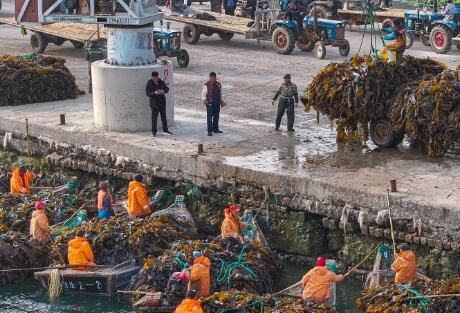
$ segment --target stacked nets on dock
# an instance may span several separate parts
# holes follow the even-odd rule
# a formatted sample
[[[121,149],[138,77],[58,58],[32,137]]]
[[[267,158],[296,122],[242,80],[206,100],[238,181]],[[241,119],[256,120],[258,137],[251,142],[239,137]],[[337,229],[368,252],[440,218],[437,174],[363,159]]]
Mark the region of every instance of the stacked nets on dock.
[[[65,65],[65,60],[61,58],[46,56],[36,56],[29,60],[19,57],[5,55],[0,57],[0,96],[0,106],[14,105],[61,100],[67,99],[76,98],[80,92],[75,82],[75,78]]]
[[[30,239],[21,234],[13,232],[8,232],[8,233],[0,235],[0,269],[4,270],[5,269],[22,268],[46,266],[48,265],[48,248],[36,240]],[[19,282],[25,279],[29,273],[21,271],[16,271],[12,272],[0,272],[0,285],[11,283]]]
[[[356,306],[364,312],[369,313],[385,312],[412,313],[420,312],[441,313],[451,313],[460,312],[460,297],[458,297],[460,293],[460,278],[448,280],[443,280],[427,282],[425,281],[416,281],[409,286],[405,285],[388,284],[382,287],[375,288],[364,291],[361,298],[356,300]],[[425,298],[413,299],[422,296],[445,295],[451,295],[456,293],[457,297],[452,296],[435,298]]]
[[[215,293],[209,297],[203,300],[203,309],[205,313],[224,312],[222,311],[234,309],[234,312],[259,313],[259,312],[274,313],[299,312],[300,313],[333,313],[338,312],[328,304],[324,304],[313,302],[306,302],[302,300],[295,300],[287,298],[278,298],[268,295],[260,296],[249,293],[246,291],[240,291],[231,289],[231,290]]]
[[[211,292],[218,291],[227,290],[232,288],[241,290],[245,289],[250,292],[256,294],[260,294],[267,293],[272,291],[273,282],[271,277],[279,267],[275,256],[269,248],[254,248],[250,246],[243,249],[242,245],[237,244],[226,247],[221,241],[208,242],[204,241],[182,241],[173,243],[171,249],[166,250],[163,255],[157,258],[151,258],[147,260],[144,270],[139,273],[132,281],[129,287],[126,289],[143,291],[152,290],[161,291],[165,290],[169,279],[172,273],[181,271],[193,263],[192,254],[194,250],[200,250],[207,257],[211,260]]]
[[[158,256],[162,254],[165,249],[169,248],[172,242],[181,239],[192,239],[196,234],[196,230],[194,224],[185,223],[183,221],[166,216],[162,216],[158,217],[150,216],[144,219],[131,219],[126,216],[122,217],[115,217],[108,220],[102,220],[92,219],[64,234],[59,237],[56,242],[60,252],[64,257],[67,253],[67,242],[74,238],[76,231],[83,230],[86,232],[86,236],[92,245],[95,259],[98,264],[115,265],[125,261],[135,259],[141,263],[148,255]],[[57,254],[54,259],[58,260]]]

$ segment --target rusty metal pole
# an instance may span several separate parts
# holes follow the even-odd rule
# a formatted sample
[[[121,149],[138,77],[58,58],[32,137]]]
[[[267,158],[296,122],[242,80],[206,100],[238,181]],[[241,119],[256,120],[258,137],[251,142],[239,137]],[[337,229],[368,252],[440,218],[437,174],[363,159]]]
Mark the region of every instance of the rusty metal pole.
[[[26,125],[26,133],[27,149],[27,153],[30,158],[30,150],[29,133],[29,127],[28,118],[25,119]]]
[[[65,114],[60,114],[60,125],[65,125],[66,123]]]
[[[392,179],[394,180],[390,180],[390,191],[393,192],[397,192],[397,186],[396,179]]]
[[[203,154],[204,153],[204,149],[203,144],[198,144],[198,154]]]

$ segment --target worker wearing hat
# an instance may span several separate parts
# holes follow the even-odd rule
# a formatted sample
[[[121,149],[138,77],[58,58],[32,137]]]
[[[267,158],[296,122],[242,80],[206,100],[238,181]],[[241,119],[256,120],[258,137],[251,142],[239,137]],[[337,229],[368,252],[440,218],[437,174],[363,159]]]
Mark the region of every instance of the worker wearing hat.
[[[287,129],[289,133],[294,131],[293,124],[294,126],[294,105],[298,105],[299,99],[298,95],[297,86],[291,82],[291,74],[285,74],[283,77],[284,81],[278,90],[273,98],[273,106],[275,102],[279,96],[277,116],[275,124],[275,128],[278,132],[281,122],[282,118],[285,112],[287,113]]]
[[[68,246],[68,260],[70,265],[94,265],[94,255],[90,245],[88,241],[85,237],[85,232],[82,230],[78,230],[76,234],[75,238],[69,241]],[[83,270],[87,269],[86,267],[77,268],[75,269]]]
[[[202,297],[206,297],[210,295],[210,273],[211,263],[210,259],[202,255],[201,251],[194,251],[193,254],[194,261],[192,266],[187,270],[189,281],[188,290],[197,290],[198,296]]]
[[[302,298],[306,301],[315,301],[325,303],[329,299],[330,291],[330,286],[331,282],[339,282],[344,280],[345,276],[343,275],[338,275],[330,271],[326,264],[326,259],[320,255],[317,260],[317,266],[312,269],[306,274],[302,277],[303,294]]]
[[[396,274],[395,279],[395,283],[400,284],[406,284],[411,283],[415,280],[416,276],[416,269],[417,267],[415,254],[413,252],[410,248],[409,244],[405,243],[401,243],[401,244],[397,246],[398,252],[395,257],[396,258],[391,267]]]
[[[394,20],[390,29],[385,30],[390,33],[382,38],[386,41],[393,41],[389,44],[386,44],[381,51],[381,58],[388,61],[392,61],[398,63],[398,64],[402,61],[402,57],[406,48],[406,44],[405,29],[404,25],[398,20]]]
[[[28,171],[27,165],[21,165],[18,167],[14,168],[12,172],[12,176],[10,182],[10,190],[11,194],[17,196],[17,195],[29,193],[30,189],[30,183],[38,177],[35,173]]]
[[[224,210],[225,219],[224,220],[221,227],[221,231],[222,239],[234,238],[244,242],[245,239],[243,234],[243,230],[249,226],[246,223],[242,222],[239,216],[240,208],[238,205],[231,205]]]
[[[100,190],[98,192],[97,199],[98,215],[98,219],[109,219],[111,215],[113,203],[113,199],[111,194],[109,190],[109,181],[105,180],[107,181],[101,181],[99,185]]]
[[[52,230],[51,226],[49,224],[48,218],[45,212],[46,201],[39,201],[35,203],[35,209],[32,213],[32,217],[30,223],[30,234],[32,238],[37,240],[41,242],[41,243],[45,243],[49,241]]]
[[[145,185],[143,184],[144,178],[142,174],[133,174],[133,180],[129,183],[128,192],[128,215],[136,217],[148,215],[152,212],[151,209],[150,199],[147,192]]]
[[[186,294],[186,298],[177,306],[174,312],[175,313],[203,313],[202,307],[201,306],[201,302],[197,299],[199,296],[196,290],[188,290]]]

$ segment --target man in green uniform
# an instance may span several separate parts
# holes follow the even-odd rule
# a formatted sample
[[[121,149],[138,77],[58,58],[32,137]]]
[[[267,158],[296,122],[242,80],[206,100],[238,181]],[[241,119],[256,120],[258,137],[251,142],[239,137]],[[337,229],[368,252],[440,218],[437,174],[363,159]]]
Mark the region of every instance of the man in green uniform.
[[[276,120],[275,128],[278,132],[280,126],[281,120],[286,110],[287,116],[287,128],[288,132],[293,132],[294,130],[293,126],[294,122],[294,102],[297,106],[299,100],[298,95],[297,86],[291,82],[291,74],[284,74],[284,83],[280,86],[273,99],[273,106],[279,96],[278,109]]]

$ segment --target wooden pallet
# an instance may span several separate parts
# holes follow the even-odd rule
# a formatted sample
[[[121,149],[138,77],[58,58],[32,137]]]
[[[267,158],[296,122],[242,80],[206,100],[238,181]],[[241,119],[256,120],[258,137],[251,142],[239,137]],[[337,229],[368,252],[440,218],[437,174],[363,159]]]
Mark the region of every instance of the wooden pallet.
[[[35,32],[40,32],[45,34],[63,38],[69,40],[83,43],[86,41],[96,40],[98,36],[97,35],[97,25],[85,24],[62,23],[44,24],[45,25],[37,24],[25,24],[23,25],[17,24],[14,18],[0,18],[0,24],[5,24],[18,27],[22,26],[26,29]],[[100,27],[99,32],[99,38],[106,38],[106,32],[105,27]]]

